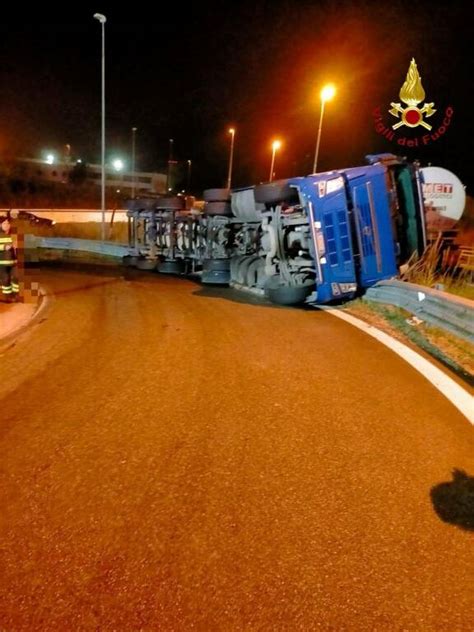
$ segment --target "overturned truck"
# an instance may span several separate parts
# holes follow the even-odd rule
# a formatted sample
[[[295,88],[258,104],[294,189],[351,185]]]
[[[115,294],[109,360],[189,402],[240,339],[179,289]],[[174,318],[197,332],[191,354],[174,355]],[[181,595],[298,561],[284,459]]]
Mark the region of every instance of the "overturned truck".
[[[122,262],[126,265],[167,274],[199,274],[203,284],[227,284],[265,294],[269,300],[277,304],[322,303],[352,298],[380,280],[396,276],[400,268],[415,252],[422,253],[426,242],[420,173],[417,166],[390,154],[367,156],[367,165],[271,182],[238,189],[210,189],[204,192],[205,203],[202,210],[184,209],[184,198],[171,196],[130,200],[127,207],[129,226],[129,252]]]

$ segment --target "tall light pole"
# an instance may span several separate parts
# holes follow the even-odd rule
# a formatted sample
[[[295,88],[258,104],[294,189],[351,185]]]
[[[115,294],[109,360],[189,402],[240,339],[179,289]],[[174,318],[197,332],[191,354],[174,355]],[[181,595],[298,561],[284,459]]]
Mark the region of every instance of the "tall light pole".
[[[92,16],[101,23],[102,37],[101,75],[101,169],[102,173],[101,182],[101,209],[102,213],[101,232],[101,239],[105,241],[105,26],[106,18],[103,14],[97,13]]]
[[[186,192],[189,196],[190,192],[191,170],[192,168],[192,160],[190,159],[188,160],[187,161],[187,185]]]
[[[272,144],[272,156],[270,170],[269,180],[270,182],[273,180],[273,176],[275,160],[276,152],[281,146],[281,141],[277,140],[274,140]]]
[[[228,131],[231,136],[230,152],[229,159],[228,171],[227,184],[227,188],[231,188],[232,173],[233,161],[234,146],[235,130],[234,128],[230,128]]]
[[[132,199],[135,199],[136,175],[135,170],[135,159],[136,139],[136,135],[137,127],[132,127]]]
[[[319,125],[313,167],[313,173],[316,173],[317,169],[317,165],[319,150],[320,143],[325,102],[331,100],[334,96],[336,91],[334,86],[331,84],[327,84],[329,85],[324,86],[320,93],[321,99],[321,109]]]

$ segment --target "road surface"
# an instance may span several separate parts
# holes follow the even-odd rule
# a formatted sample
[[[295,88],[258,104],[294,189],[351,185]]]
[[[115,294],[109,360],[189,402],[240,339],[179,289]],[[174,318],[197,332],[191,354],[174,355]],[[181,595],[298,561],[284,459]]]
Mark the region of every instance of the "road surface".
[[[460,473],[452,484],[453,469],[474,476],[474,444],[472,426],[423,377],[393,353],[362,332],[320,311],[267,306],[227,289],[206,289],[188,280],[110,269],[87,271],[44,268],[39,274],[51,301],[37,321],[12,344],[0,346],[0,628],[1,632],[48,630],[152,631],[347,630],[472,631],[473,622],[474,545],[472,527],[458,511],[469,498],[470,479]]]

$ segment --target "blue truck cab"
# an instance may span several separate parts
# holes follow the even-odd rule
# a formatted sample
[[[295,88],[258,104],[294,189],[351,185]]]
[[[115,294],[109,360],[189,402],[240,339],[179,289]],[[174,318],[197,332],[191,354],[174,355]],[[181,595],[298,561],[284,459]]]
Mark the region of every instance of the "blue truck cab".
[[[425,235],[424,216],[419,173],[416,166],[389,154],[367,156],[369,165],[338,170],[291,179],[288,184],[297,191],[300,203],[306,211],[312,243],[311,253],[314,259],[316,273],[315,290],[309,300],[318,303],[325,303],[342,299],[349,299],[378,281],[396,276],[400,266],[416,252],[421,253],[425,246]]]

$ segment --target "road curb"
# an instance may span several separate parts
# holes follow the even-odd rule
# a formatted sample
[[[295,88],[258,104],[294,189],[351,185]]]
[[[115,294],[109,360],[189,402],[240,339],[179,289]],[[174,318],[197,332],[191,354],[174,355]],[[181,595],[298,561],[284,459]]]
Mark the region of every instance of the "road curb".
[[[43,310],[47,304],[46,296],[41,285],[38,289],[38,301],[34,304],[26,303],[7,304],[4,309],[0,306],[0,343],[12,337],[27,327]]]
[[[318,306],[318,308],[333,316],[339,318],[363,331],[377,340],[393,351],[419,372],[436,388],[474,425],[474,397],[440,369],[418,353],[403,343],[377,328],[353,316],[331,307],[323,306]]]

